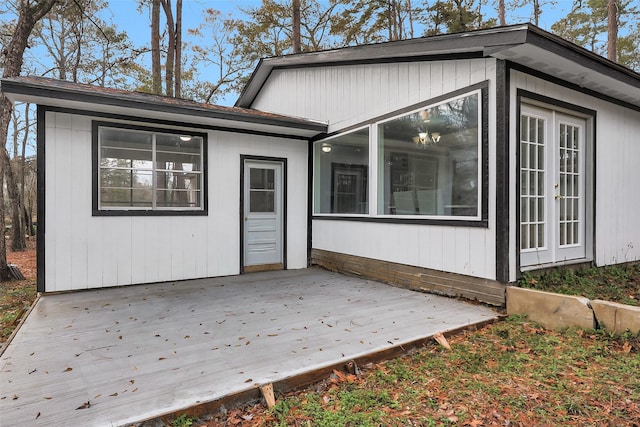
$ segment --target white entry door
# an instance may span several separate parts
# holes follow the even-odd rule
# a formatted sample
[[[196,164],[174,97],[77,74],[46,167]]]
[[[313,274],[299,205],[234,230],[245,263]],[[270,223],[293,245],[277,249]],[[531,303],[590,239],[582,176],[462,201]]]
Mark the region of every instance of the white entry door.
[[[520,235],[521,267],[558,263],[586,258],[585,193],[586,123],[585,119],[533,106],[521,105],[520,138]]]
[[[284,268],[283,257],[283,163],[277,162],[244,159],[244,167],[243,228],[243,263],[244,271],[254,271],[280,269]]]

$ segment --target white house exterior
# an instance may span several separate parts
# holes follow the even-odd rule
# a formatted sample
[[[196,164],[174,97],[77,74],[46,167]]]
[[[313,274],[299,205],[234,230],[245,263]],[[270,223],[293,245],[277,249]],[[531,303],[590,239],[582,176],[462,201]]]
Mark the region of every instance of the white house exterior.
[[[523,271],[573,264],[606,265],[640,260],[640,138],[640,75],[530,25],[517,26],[266,59],[261,61],[235,107],[228,109],[31,78],[4,79],[1,88],[11,98],[39,103],[39,174],[45,184],[39,198],[40,290],[48,292],[237,274],[267,268],[303,268],[310,264],[379,278],[402,285],[502,304],[505,284],[516,281]],[[202,149],[178,154],[171,164],[159,162],[168,154],[160,148],[166,138],[179,148],[181,136],[203,141]],[[127,201],[120,184],[113,186],[106,181],[124,170],[131,175]],[[132,155],[143,133],[152,147],[142,155]],[[135,185],[150,182],[155,195],[150,199]],[[179,206],[167,206],[163,195],[172,190]],[[267,207],[256,212],[244,209],[253,199]],[[147,159],[136,167],[119,165],[125,149],[131,164]],[[179,184],[160,185],[160,177]]]

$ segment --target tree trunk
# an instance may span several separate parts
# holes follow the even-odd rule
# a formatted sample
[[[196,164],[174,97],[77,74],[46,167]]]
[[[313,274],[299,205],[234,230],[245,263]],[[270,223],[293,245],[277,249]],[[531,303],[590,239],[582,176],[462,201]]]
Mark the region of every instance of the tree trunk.
[[[4,51],[5,55],[3,77],[14,77],[19,75],[22,67],[24,52],[27,46],[28,39],[36,22],[42,18],[58,0],[37,0],[34,5],[30,0],[20,0],[18,8],[18,18],[10,41]],[[6,148],[8,129],[12,108],[12,104],[4,94],[0,93],[0,139],[4,144],[3,149],[0,149],[0,165],[5,170],[3,175],[12,174],[9,157]],[[0,214],[3,218],[0,222],[0,267],[0,280],[9,279],[9,274],[6,259],[6,244],[5,239],[6,231],[4,223],[4,203],[0,207]],[[7,182],[9,193],[18,194],[17,182]]]
[[[4,192],[4,175],[0,172],[0,228],[1,232],[0,245],[0,282],[10,279],[10,275],[7,264],[6,253],[6,247],[5,232],[6,228],[5,219],[5,212],[4,205],[5,207]]]
[[[30,105],[28,102],[25,106],[25,124],[21,150],[20,171],[20,192],[22,211],[24,213],[23,224],[23,229],[27,228],[27,234],[32,235],[32,227],[30,218],[27,216],[25,188],[26,184],[26,145],[27,145],[30,128],[30,124],[29,111]]]
[[[152,70],[152,91],[156,94],[162,94],[162,82],[161,78],[160,55],[160,0],[152,0],[151,35]]]
[[[498,6],[499,24],[501,26],[506,26],[505,5],[505,0],[499,0]]]
[[[176,41],[174,20],[171,5],[171,0],[161,0],[166,19],[168,38],[168,44],[166,61],[165,66],[165,85],[166,95],[172,97],[174,96],[174,81],[175,59]]]
[[[533,5],[534,3],[534,24],[537,26],[539,26],[539,19],[541,12],[539,2],[539,0],[534,0]]]
[[[409,37],[410,39],[414,38],[414,34],[413,13],[413,9],[412,5],[411,0],[407,0],[407,6],[409,22],[409,32],[410,30]]]
[[[301,28],[300,5],[300,0],[293,0],[292,11],[292,19],[293,23],[292,36],[292,47],[294,53],[301,53]]]
[[[182,56],[182,0],[176,0],[176,45],[175,68],[175,97],[180,98],[181,96],[181,82],[182,72],[181,68]]]
[[[618,33],[617,10],[617,5],[616,0],[608,0],[608,37],[607,58],[612,61],[617,62],[617,43]]]

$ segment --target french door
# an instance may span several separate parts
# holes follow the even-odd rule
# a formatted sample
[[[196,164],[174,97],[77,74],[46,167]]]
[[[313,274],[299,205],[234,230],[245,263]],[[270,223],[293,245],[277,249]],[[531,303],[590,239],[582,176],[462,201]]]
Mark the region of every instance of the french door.
[[[550,264],[579,259],[586,257],[585,195],[586,123],[585,119],[537,107],[522,104],[520,122],[520,258],[522,267]]]

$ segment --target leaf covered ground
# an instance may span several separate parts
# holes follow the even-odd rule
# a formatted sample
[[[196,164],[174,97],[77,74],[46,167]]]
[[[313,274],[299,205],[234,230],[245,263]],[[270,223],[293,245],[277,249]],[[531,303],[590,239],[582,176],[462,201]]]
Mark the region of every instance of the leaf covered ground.
[[[25,251],[7,253],[7,259],[8,263],[17,265],[22,273],[26,280],[4,282],[0,282],[0,344],[4,344],[11,334],[36,297],[36,259],[35,240],[28,240],[28,249]],[[8,242],[7,246],[10,246],[10,242]]]
[[[206,426],[455,426],[530,426],[534,425],[595,426],[639,426],[640,420],[640,338],[636,336],[614,336],[603,332],[574,329],[558,332],[545,330],[521,317],[512,317],[477,331],[469,331],[450,338],[451,352],[435,342],[409,355],[367,367],[357,376],[336,372],[331,379],[304,390],[277,396],[277,405],[269,411],[260,403],[234,409],[207,422],[193,420],[193,425]]]

